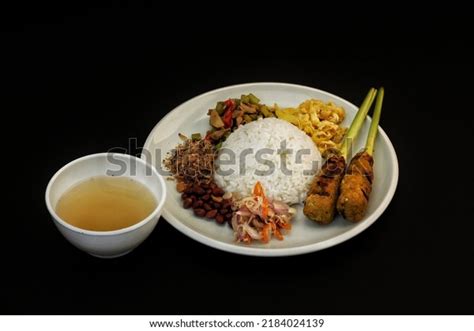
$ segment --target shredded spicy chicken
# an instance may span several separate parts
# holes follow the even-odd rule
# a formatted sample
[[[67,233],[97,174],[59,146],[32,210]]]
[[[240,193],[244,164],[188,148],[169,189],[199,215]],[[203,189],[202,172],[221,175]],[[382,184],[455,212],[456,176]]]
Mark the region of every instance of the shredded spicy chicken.
[[[259,240],[264,243],[268,243],[273,235],[279,240],[283,240],[283,233],[291,229],[291,220],[296,211],[283,202],[275,200],[270,200],[265,196],[263,188],[259,181],[254,188],[252,196],[243,198],[235,203],[236,209],[232,218],[232,226],[238,242],[250,243],[254,240]]]

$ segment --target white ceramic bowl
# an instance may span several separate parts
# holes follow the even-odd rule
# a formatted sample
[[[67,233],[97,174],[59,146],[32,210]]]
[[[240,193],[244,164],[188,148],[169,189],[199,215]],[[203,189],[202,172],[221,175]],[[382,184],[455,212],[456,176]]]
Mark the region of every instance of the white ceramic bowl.
[[[236,243],[231,229],[227,226],[218,226],[213,222],[198,218],[188,209],[183,209],[180,195],[176,190],[176,182],[166,181],[168,196],[163,209],[163,217],[177,229],[186,235],[202,243],[221,250],[241,254],[261,256],[282,256],[303,254],[320,250],[339,244],[359,234],[376,221],[388,206],[396,190],[398,179],[398,162],[394,147],[383,129],[380,126],[375,148],[375,178],[367,212],[365,218],[358,223],[351,223],[338,216],[332,224],[323,226],[310,221],[303,214],[301,205],[297,206],[297,214],[294,219],[292,229],[283,241],[273,239],[269,244],[253,243],[249,245]],[[209,128],[208,109],[214,107],[217,101],[239,97],[243,94],[253,93],[265,103],[272,105],[276,102],[283,107],[294,106],[309,98],[319,99],[326,102],[331,101],[345,108],[347,114],[342,126],[349,127],[359,107],[342,98],[327,92],[310,87],[281,83],[251,83],[226,87],[208,92],[191,99],[180,105],[165,116],[155,127],[149,135],[144,147],[142,157],[159,169],[166,154],[181,142],[177,133],[189,135],[196,132],[205,133]],[[369,116],[365,121],[358,138],[354,143],[354,152],[358,151],[364,146],[371,120]],[[362,101],[365,94],[360,96],[358,102]],[[384,117],[382,113],[381,123],[384,124]],[[389,97],[390,91],[387,91],[385,96]]]
[[[127,254],[145,240],[157,224],[166,198],[166,187],[163,177],[159,175],[155,168],[138,158],[126,154],[110,153],[101,153],[87,156],[74,160],[59,170],[52,178],[47,187],[45,197],[47,207],[56,226],[66,239],[78,248],[96,257],[109,258],[117,257]],[[93,231],[81,229],[70,224],[61,219],[55,211],[58,200],[72,186],[90,177],[110,175],[113,171],[114,175],[130,177],[146,186],[155,197],[158,207],[145,219],[129,227],[112,231]]]

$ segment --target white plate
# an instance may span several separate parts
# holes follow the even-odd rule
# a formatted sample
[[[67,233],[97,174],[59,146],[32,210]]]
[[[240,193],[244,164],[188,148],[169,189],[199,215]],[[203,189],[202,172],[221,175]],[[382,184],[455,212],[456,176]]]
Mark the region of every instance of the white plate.
[[[250,245],[235,243],[232,229],[227,225],[221,226],[212,221],[195,217],[191,211],[182,208],[180,196],[176,190],[174,181],[167,181],[168,196],[163,209],[163,216],[174,227],[186,235],[202,243],[215,248],[234,253],[259,256],[284,256],[302,254],[319,250],[336,245],[357,235],[374,223],[390,203],[396,189],[398,178],[398,163],[394,148],[385,132],[380,127],[375,150],[375,178],[366,218],[357,224],[348,223],[339,215],[331,225],[321,226],[310,221],[302,214],[302,207],[298,207],[298,213],[293,220],[293,228],[283,241],[273,240],[267,244],[254,243]],[[226,87],[202,94],[178,106],[163,118],[154,128],[147,139],[144,149],[151,157],[151,163],[159,169],[166,154],[179,143],[178,132],[188,135],[197,132],[204,134],[209,128],[207,112],[209,108],[213,108],[217,102],[233,97],[238,98],[243,94],[253,93],[260,98],[262,103],[270,104],[277,103],[281,106],[294,106],[309,98],[313,98],[334,102],[346,109],[346,118],[343,125],[349,126],[358,108],[351,103],[339,97],[317,89],[296,85],[280,83],[253,83]],[[355,145],[355,152],[363,147],[370,123],[369,117],[365,122]],[[161,149],[161,155],[156,153]],[[364,96],[360,95],[360,102]]]

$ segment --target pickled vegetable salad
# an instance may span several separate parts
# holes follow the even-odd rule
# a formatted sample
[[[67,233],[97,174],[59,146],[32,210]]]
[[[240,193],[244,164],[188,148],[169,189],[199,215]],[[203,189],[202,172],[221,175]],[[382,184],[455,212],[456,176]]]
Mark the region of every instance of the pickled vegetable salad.
[[[259,240],[265,244],[271,239],[272,235],[278,239],[283,241],[283,234],[291,229],[291,220],[296,211],[283,202],[275,200],[271,201],[265,195],[264,190],[259,181],[255,185],[252,196],[246,197],[236,202],[236,210],[232,218],[232,226],[238,242],[250,243],[254,240]]]

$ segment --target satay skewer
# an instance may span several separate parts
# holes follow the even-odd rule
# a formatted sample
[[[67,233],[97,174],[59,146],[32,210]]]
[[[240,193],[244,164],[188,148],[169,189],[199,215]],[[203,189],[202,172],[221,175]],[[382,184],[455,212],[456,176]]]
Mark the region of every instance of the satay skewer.
[[[328,224],[332,222],[334,218],[336,209],[336,205],[339,194],[339,187],[345,171],[346,165],[346,160],[353,141],[357,136],[377,93],[377,89],[371,88],[360,107],[347,132],[344,139],[340,154],[330,156],[324,164],[319,172],[314,178],[308,193],[304,206],[303,212],[309,219],[321,224]]]
[[[378,126],[380,119],[384,94],[384,89],[380,88],[377,97],[374,113],[368,135],[365,149],[360,152],[353,157],[349,165],[346,173],[342,181],[340,189],[340,194],[337,203],[337,211],[347,220],[353,222],[357,222],[363,219],[367,210],[370,194],[372,190],[372,184],[374,177],[373,165],[374,163],[373,155],[375,142],[378,131]]]

